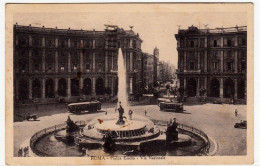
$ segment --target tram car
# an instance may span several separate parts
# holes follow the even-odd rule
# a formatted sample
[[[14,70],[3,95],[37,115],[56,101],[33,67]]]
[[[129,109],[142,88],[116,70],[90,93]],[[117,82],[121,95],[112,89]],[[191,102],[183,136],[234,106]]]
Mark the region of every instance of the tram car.
[[[94,112],[98,112],[96,111],[101,110],[101,102],[99,101],[92,101],[90,102],[86,102],[74,103],[68,104],[68,111],[75,114],[79,114],[87,112],[91,113]]]
[[[177,112],[183,112],[183,103],[171,102],[167,101],[163,101],[159,103],[160,110],[166,111]]]

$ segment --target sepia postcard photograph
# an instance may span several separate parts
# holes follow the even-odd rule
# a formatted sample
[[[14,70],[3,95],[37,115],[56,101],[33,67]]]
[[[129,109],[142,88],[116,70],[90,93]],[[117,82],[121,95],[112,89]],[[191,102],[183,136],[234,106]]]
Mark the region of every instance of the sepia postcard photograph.
[[[252,164],[254,152],[253,115],[253,15],[253,3],[84,3],[82,4],[6,4],[6,19],[5,23],[6,35],[6,51],[5,55],[6,65],[6,164],[17,165],[97,165],[101,164],[128,165],[148,164],[152,165],[187,164]]]

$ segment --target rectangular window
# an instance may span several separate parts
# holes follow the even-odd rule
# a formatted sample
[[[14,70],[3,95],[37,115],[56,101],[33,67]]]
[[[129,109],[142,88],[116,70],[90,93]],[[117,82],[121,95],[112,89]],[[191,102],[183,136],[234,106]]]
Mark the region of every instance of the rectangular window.
[[[39,64],[37,63],[35,63],[34,68],[35,71],[39,71]]]
[[[201,40],[200,38],[200,47],[203,48],[204,46],[204,40],[206,40],[202,38]]]
[[[217,47],[217,40],[214,40],[214,47]]]
[[[231,63],[233,62],[227,62],[227,69],[228,71],[232,71],[233,64]]]
[[[98,70],[99,72],[103,71],[103,64],[102,63],[98,63]]]
[[[129,81],[129,93],[132,94],[133,94],[133,78],[130,78]]]
[[[194,47],[194,41],[191,41],[190,43],[190,47]]]
[[[49,64],[48,67],[48,71],[51,71],[52,69],[52,65]]]
[[[86,70],[89,71],[90,69],[90,64],[88,62],[86,65]]]
[[[195,63],[194,62],[190,62],[190,69],[193,70],[195,69]]]
[[[64,72],[65,68],[65,65],[63,64],[61,64],[60,68],[61,72]]]
[[[218,63],[217,62],[213,62],[213,69],[215,72],[218,68]]]
[[[136,48],[136,40],[133,40],[133,48]]]
[[[243,61],[241,63],[241,69],[242,71],[246,71],[246,63],[247,62]]]
[[[74,63],[73,66],[73,70],[76,71],[77,69],[77,63]]]

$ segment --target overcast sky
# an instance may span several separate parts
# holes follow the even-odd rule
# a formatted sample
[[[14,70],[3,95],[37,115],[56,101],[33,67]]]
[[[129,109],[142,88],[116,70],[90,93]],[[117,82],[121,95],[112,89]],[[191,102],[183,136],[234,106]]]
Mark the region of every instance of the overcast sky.
[[[142,49],[144,52],[153,53],[153,49],[157,46],[160,51],[160,60],[168,61],[177,67],[177,59],[176,40],[174,35],[178,32],[178,25],[181,25],[181,29],[185,28],[185,29],[192,25],[204,28],[203,24],[208,24],[208,28],[225,27],[229,27],[246,25],[247,22],[246,13],[213,13],[215,12],[207,13],[193,13],[171,12],[173,13],[165,12],[148,12],[144,13],[138,12],[90,12],[87,11],[78,13],[76,12],[56,13],[43,13],[25,14],[25,13],[14,16],[14,23],[17,22],[21,25],[29,25],[41,27],[43,25],[47,28],[55,28],[56,26],[59,28],[65,28],[89,30],[104,30],[104,24],[115,24],[128,31],[130,25],[134,26],[133,30],[138,33],[143,41],[142,45]]]

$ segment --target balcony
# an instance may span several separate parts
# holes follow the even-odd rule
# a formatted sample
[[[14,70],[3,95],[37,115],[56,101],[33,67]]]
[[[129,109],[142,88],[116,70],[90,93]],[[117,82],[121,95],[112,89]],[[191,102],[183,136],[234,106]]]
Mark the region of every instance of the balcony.
[[[184,69],[184,73],[201,73],[201,69]]]

